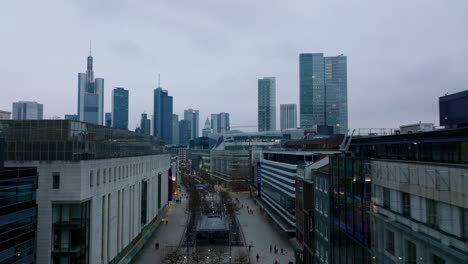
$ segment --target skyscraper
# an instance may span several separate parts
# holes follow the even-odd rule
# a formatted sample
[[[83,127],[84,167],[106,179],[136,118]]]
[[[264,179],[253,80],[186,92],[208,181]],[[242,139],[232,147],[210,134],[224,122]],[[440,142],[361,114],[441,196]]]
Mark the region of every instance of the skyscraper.
[[[182,120],[180,121],[179,122],[179,144],[188,146],[191,138],[192,133],[191,132],[191,122],[187,120]]]
[[[154,112],[153,116],[154,120],[153,126],[154,130],[153,135],[158,136],[167,144],[172,144],[172,126],[173,104],[173,97],[168,95],[168,91],[159,87],[154,90]]]
[[[214,130],[212,130],[210,122],[208,117],[207,117],[204,127],[202,130],[202,136],[205,137],[214,132],[212,131]]]
[[[105,126],[111,127],[112,125],[112,113],[110,112],[106,112],[105,115]]]
[[[26,101],[18,101],[20,102],[15,102],[13,103],[12,112],[13,113],[12,118],[14,120],[42,120],[43,118],[43,104],[40,104],[36,102]]]
[[[199,112],[198,110],[188,109],[189,110],[184,110],[184,120],[189,121],[190,121],[191,125],[191,134],[190,139],[193,139],[199,137]]]
[[[128,130],[128,122],[129,100],[129,91],[122,88],[116,87],[112,93],[112,127],[127,130]]]
[[[281,130],[295,128],[297,128],[297,105],[295,104],[281,104],[280,107],[280,124]]]
[[[213,133],[219,134],[224,133],[228,131],[230,131],[230,117],[229,113],[222,112],[218,114],[211,114],[211,126]]]
[[[140,130],[142,134],[150,135],[151,133],[151,120],[147,118],[147,114],[146,113],[142,113],[141,116],[140,126]]]
[[[87,69],[86,73],[78,73],[78,109],[77,113],[80,121],[82,121],[101,125],[103,124],[104,90],[104,78],[98,78],[94,79],[93,64],[93,58],[91,55],[91,48],[90,50],[90,54],[87,58]]]
[[[300,124],[301,128],[313,128],[319,125],[328,125],[334,127],[334,133],[347,133],[348,127],[347,96],[347,57],[342,55],[331,57],[324,57],[322,53],[307,53],[305,54],[300,54]]]
[[[276,130],[276,84],[275,77],[266,77],[258,80],[258,131],[269,131]]]
[[[172,144],[176,145],[180,144],[179,127],[179,118],[177,114],[173,114],[172,117],[172,122],[173,140]]]

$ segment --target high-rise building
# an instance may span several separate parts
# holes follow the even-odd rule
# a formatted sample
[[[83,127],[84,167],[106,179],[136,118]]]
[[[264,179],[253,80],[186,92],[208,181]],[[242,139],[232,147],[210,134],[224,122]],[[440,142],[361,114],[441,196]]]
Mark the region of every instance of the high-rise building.
[[[464,91],[439,97],[439,115],[440,125],[450,128],[464,127],[468,127],[468,90]]]
[[[199,112],[198,110],[188,109],[189,110],[184,110],[184,120],[189,121],[191,124],[191,134],[190,139],[193,139],[199,137]]]
[[[90,54],[87,58],[87,69],[86,73],[78,73],[78,112],[79,121],[82,121],[102,125],[103,123],[104,94],[104,78],[94,78],[93,65],[93,58],[91,55],[91,49]]]
[[[204,137],[209,136],[207,135],[213,133],[213,130],[212,130],[210,122],[208,117],[207,117],[204,127],[202,130],[202,136]]]
[[[142,113],[141,116],[140,127],[140,131],[142,134],[149,135],[151,134],[151,120],[147,118],[147,114],[146,113]]]
[[[258,131],[269,131],[276,130],[276,84],[275,77],[267,77],[258,80]]]
[[[128,130],[128,121],[129,101],[129,91],[123,88],[117,87],[112,91],[112,127],[121,129]]]
[[[10,115],[11,117],[11,112],[5,111],[0,110],[0,120],[9,120],[11,119]]]
[[[280,107],[280,124],[281,130],[295,128],[297,128],[297,105],[295,104],[281,104]]]
[[[179,121],[179,145],[183,145],[187,146],[189,145],[192,133],[191,132],[191,122],[186,120],[183,120]]]
[[[218,114],[211,114],[211,126],[213,133],[220,134],[230,131],[230,117],[229,113],[222,112]]]
[[[180,141],[179,130],[179,118],[177,114],[173,114],[172,119],[172,130],[173,134],[172,138],[173,140],[172,144],[174,145],[178,145]]]
[[[12,119],[15,120],[42,120],[43,118],[43,105],[36,102],[24,101],[21,101],[13,103],[13,107],[12,112],[13,112]]]
[[[299,59],[300,75],[300,127],[308,129],[321,125],[328,125],[334,127],[334,133],[341,133],[346,134],[348,129],[347,92],[347,57],[342,55],[331,57],[324,57],[322,53],[306,53],[300,55]]]
[[[112,125],[112,113],[110,112],[106,112],[105,115],[105,126],[111,127]]]
[[[154,130],[152,135],[160,137],[166,144],[172,144],[172,126],[173,104],[173,97],[168,95],[168,91],[159,87],[154,90],[154,108],[153,119],[154,117],[153,126]]]

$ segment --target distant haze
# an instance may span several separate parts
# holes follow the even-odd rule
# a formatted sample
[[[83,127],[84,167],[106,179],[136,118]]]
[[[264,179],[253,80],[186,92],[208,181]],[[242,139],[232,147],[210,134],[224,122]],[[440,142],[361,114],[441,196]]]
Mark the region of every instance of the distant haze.
[[[277,101],[277,121],[279,125],[279,104],[299,103],[299,53],[323,52],[327,57],[342,54],[348,56],[348,87],[349,127],[393,127],[409,123],[438,121],[438,96],[468,89],[468,0],[438,1],[434,0],[392,1],[326,1],[200,0],[140,1],[108,0],[30,1],[3,1],[0,10],[0,36],[0,110],[11,111],[12,103],[19,100],[34,100],[43,104],[45,117],[75,114],[77,109],[78,72],[85,72],[90,39],[92,39],[95,77],[105,78],[105,113],[111,110],[111,92],[114,87],[124,87],[130,91],[129,128],[133,131],[143,111],[152,116],[153,100],[153,89],[157,87],[157,75],[161,73],[161,86],[174,96],[174,112],[181,117],[185,108],[200,109],[200,125],[210,113],[229,112],[232,126],[257,125],[257,78],[276,76]]]

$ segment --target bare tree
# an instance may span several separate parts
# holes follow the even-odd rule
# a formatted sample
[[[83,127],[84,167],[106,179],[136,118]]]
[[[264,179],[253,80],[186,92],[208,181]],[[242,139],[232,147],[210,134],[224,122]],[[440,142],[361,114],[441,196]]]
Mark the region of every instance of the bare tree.
[[[225,251],[223,248],[217,248],[212,251],[212,255],[209,263],[212,264],[219,264],[223,263]]]
[[[206,257],[203,253],[199,248],[196,248],[192,253],[190,257],[193,262],[197,264],[202,263],[204,263],[206,259]]]
[[[161,261],[164,264],[177,264],[181,263],[182,260],[184,260],[184,253],[182,249],[178,247],[173,247],[175,248],[170,248],[164,256],[162,256]]]
[[[235,256],[234,255],[233,262],[231,263],[236,264],[242,264],[249,263],[249,254],[244,250],[239,250]]]

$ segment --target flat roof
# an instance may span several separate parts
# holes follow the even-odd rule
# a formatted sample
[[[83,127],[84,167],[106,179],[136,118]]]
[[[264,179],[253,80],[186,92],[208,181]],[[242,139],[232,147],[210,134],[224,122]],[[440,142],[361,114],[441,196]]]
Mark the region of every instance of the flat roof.
[[[224,216],[218,215],[202,215],[199,220],[196,229],[197,232],[228,232],[229,230],[229,226],[227,220]]]

